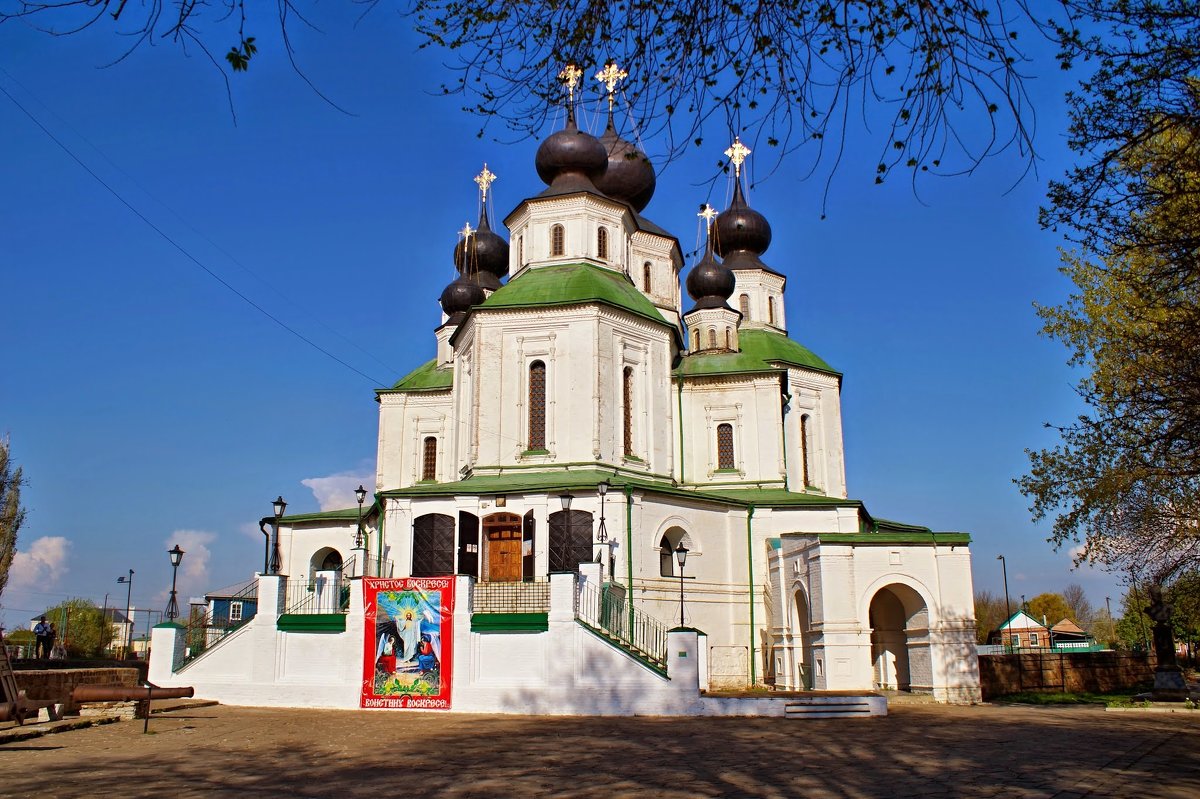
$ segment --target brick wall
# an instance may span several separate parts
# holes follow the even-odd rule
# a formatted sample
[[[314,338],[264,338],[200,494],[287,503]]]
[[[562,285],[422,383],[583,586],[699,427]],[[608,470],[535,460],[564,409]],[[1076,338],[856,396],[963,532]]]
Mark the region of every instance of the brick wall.
[[[56,700],[66,703],[68,712],[74,709],[67,701],[75,685],[115,685],[132,687],[137,685],[139,680],[139,671],[135,668],[117,668],[23,670],[16,671],[15,675],[18,688],[25,690],[28,698],[38,700]]]
[[[979,656],[979,662],[982,694],[985,701],[997,696],[1024,691],[1104,692],[1136,686],[1153,679],[1153,668],[1148,655],[1120,652],[1091,652],[1069,653],[1046,652]]]

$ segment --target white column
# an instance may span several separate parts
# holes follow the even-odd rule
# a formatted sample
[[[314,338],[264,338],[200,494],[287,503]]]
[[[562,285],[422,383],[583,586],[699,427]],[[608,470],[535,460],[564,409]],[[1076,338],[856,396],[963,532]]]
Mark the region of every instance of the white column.
[[[550,607],[548,617],[549,623],[573,621],[575,616],[575,573],[557,573],[550,575]]]
[[[182,665],[185,655],[185,628],[178,624],[169,622],[157,625],[153,628],[151,638],[151,650],[148,674],[149,681],[156,684],[168,684],[177,668]]]

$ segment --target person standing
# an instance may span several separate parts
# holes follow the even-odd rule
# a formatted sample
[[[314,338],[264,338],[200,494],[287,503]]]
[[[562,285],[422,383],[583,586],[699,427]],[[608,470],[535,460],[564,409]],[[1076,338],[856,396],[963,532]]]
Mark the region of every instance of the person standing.
[[[57,630],[54,623],[49,623],[49,632],[47,638],[47,645],[48,657],[52,659],[61,659],[65,658],[65,653],[61,647],[56,647]]]
[[[33,631],[35,636],[35,658],[40,659],[49,657],[51,645],[50,637],[51,631],[51,627],[47,622],[46,618],[43,614],[35,626]]]

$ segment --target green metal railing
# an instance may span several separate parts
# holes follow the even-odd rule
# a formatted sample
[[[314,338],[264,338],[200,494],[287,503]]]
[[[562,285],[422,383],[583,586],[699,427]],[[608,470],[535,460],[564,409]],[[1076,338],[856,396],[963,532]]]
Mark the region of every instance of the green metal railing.
[[[228,613],[221,616],[214,616],[207,612],[196,614],[189,622],[184,632],[185,649],[184,664],[190,662],[214,647],[253,618],[253,613],[248,617],[243,616],[233,620]],[[252,601],[257,604],[258,581],[254,579],[228,599],[229,603]]]
[[[623,595],[606,587],[599,589],[589,584],[583,584],[577,594],[576,616],[580,621],[626,647],[658,668],[665,669],[667,657],[667,625],[628,603]]]

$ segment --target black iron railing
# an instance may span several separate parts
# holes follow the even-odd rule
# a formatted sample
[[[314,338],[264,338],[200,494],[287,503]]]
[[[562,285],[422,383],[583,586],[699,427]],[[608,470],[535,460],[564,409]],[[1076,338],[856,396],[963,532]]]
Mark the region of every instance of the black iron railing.
[[[593,628],[600,631],[660,668],[665,668],[667,656],[667,625],[635,607],[630,607],[623,594],[603,587],[599,589],[585,582],[578,590],[576,613],[578,619]]]
[[[289,579],[286,584],[283,615],[307,615],[345,613],[349,611],[350,583],[342,577],[341,571],[330,574],[322,574],[311,580],[305,578]]]
[[[253,617],[253,613],[247,615],[243,612],[235,619],[228,610],[223,615],[214,615],[208,612],[198,613],[191,618],[184,632],[185,650],[183,663],[188,663],[211,649],[222,641],[230,634],[244,625]],[[252,580],[227,600],[231,610],[234,603],[241,603],[243,609],[248,602],[257,607],[258,581]]]
[[[545,577],[531,582],[492,582],[475,584],[472,608],[472,613],[548,613],[550,604],[550,586]]]

